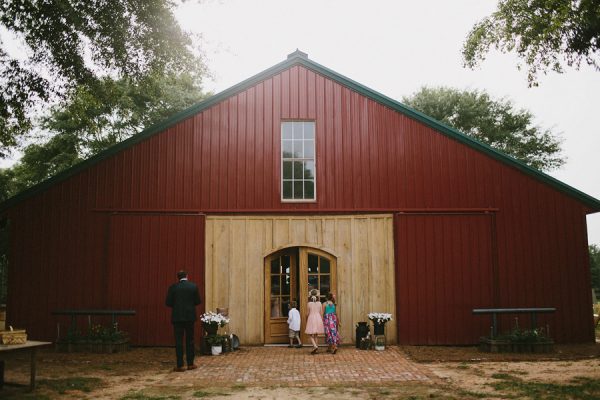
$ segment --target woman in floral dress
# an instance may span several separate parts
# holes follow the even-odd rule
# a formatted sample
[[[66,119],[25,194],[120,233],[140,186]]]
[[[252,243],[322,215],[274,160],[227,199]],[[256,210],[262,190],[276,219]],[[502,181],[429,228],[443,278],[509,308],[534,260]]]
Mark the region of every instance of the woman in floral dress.
[[[333,354],[337,353],[337,348],[340,343],[339,328],[339,321],[337,317],[336,311],[336,307],[334,295],[331,292],[327,294],[325,303],[323,303],[323,323],[326,337],[326,341],[331,352]]]

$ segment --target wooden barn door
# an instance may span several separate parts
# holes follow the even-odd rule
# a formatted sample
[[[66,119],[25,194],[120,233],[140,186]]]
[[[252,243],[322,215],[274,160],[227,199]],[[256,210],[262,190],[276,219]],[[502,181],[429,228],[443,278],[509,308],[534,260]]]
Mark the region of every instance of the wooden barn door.
[[[106,284],[107,298],[106,307],[114,309],[133,309],[137,314],[133,317],[122,317],[118,319],[120,328],[130,333],[133,345],[173,345],[173,334],[170,319],[170,310],[164,303],[168,287],[176,281],[176,272],[181,269],[186,269],[191,280],[198,284],[202,300],[204,301],[204,215],[115,214],[110,219],[107,280]],[[196,335],[199,336],[199,324],[196,324]],[[197,308],[198,313],[202,312],[203,304]]]
[[[493,214],[458,214],[399,214],[395,215],[396,277],[399,343],[414,345],[475,344],[480,337],[489,333],[490,318],[472,315],[472,308],[488,308],[494,305],[495,281],[493,219]]]
[[[307,315],[307,305],[308,293],[313,289],[317,289],[321,295],[320,301],[325,301],[325,295],[331,291],[336,292],[336,262],[334,257],[316,249],[301,247],[282,250],[265,258],[265,344],[280,344],[289,343],[287,319],[291,301],[296,301],[300,312],[302,324],[300,331],[304,332]],[[302,333],[302,342],[308,342],[308,336]]]

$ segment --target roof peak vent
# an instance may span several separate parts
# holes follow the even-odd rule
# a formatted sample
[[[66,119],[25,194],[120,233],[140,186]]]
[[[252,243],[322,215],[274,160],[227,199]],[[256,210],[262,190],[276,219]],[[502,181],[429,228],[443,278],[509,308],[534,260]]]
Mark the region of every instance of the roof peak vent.
[[[303,52],[298,49],[295,49],[297,50],[293,52],[289,54],[288,53],[287,59],[289,59],[297,57],[308,59],[308,54]]]

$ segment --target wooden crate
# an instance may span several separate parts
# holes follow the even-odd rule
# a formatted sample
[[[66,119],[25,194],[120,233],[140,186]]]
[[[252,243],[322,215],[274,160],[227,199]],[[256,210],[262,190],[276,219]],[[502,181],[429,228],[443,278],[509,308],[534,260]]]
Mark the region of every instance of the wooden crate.
[[[5,330],[0,332],[0,342],[5,345],[16,344],[25,344],[27,340],[27,335],[25,330]]]

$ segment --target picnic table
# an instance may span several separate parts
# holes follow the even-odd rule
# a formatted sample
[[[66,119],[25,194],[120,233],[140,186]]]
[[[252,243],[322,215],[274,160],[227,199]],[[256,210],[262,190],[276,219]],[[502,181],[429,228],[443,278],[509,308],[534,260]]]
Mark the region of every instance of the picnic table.
[[[475,309],[472,310],[473,314],[492,314],[492,338],[497,337],[497,314],[508,314],[529,313],[531,317],[531,328],[535,329],[537,325],[537,313],[552,313],[556,311],[556,308],[550,307],[544,308],[497,308]]]
[[[51,342],[31,341],[27,340],[26,343],[22,344],[0,345],[0,390],[4,385],[4,361],[9,353],[20,352],[30,352],[30,390],[35,390],[36,364],[36,355],[38,347],[46,346],[52,344]]]

